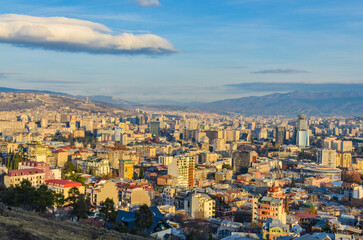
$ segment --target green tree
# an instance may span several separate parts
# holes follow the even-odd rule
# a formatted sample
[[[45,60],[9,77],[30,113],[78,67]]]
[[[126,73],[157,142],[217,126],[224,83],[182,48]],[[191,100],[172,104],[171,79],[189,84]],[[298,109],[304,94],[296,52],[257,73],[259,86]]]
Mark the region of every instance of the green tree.
[[[233,167],[229,164],[224,163],[222,166],[222,169],[233,170]]]
[[[68,198],[67,196],[66,203],[67,201],[70,205],[74,205],[79,197],[80,195],[79,189],[77,187],[73,187],[69,190],[68,194]]]
[[[26,208],[33,208],[35,203],[36,195],[36,189],[31,184],[28,180],[23,180],[20,184],[14,188],[15,198],[15,206],[21,205],[22,206]]]
[[[150,208],[145,204],[144,204],[140,206],[140,208],[135,212],[136,222],[136,226],[141,232],[147,229],[152,227],[153,223],[153,214]]]
[[[72,173],[64,178],[67,180],[70,180],[76,182],[78,182],[83,183],[81,184],[85,186],[86,184],[85,185],[86,178],[82,177],[81,174],[76,173]]]
[[[5,204],[10,206],[14,206],[17,201],[17,196],[15,194],[14,187],[10,187],[2,191],[0,191],[0,198],[1,202],[5,203]]]
[[[55,207],[62,207],[65,203],[65,198],[63,194],[61,193],[59,193],[53,192],[54,203]]]
[[[46,185],[42,185],[37,189],[31,185],[31,184],[28,180],[24,180],[18,185],[14,187],[10,187],[1,192],[0,197],[1,201],[10,206],[18,206],[22,207],[26,209],[34,209],[40,212],[45,212],[48,208],[53,206],[55,201],[54,198],[54,192],[49,189]]]
[[[116,211],[114,205],[115,207],[115,204],[113,200],[109,198],[106,198],[106,200],[101,202],[100,205],[100,214],[103,220],[104,220],[105,225],[105,227],[107,222],[114,224],[116,221],[117,212]]]
[[[18,169],[18,163],[26,160],[19,152],[15,153],[14,152],[10,152],[7,159],[6,163],[6,167],[10,170]]]
[[[10,152],[7,159],[7,163],[6,166],[9,170],[13,170],[12,166],[12,162],[14,157],[14,153],[12,152]]]
[[[53,206],[54,206],[54,196],[53,191],[51,191],[46,185],[42,185],[36,190],[35,195],[35,202],[34,200],[35,209],[40,212],[44,212],[49,208]]]
[[[138,178],[140,179],[144,179],[144,169],[142,168],[140,168],[139,174]]]
[[[70,212],[70,214],[71,216],[76,218],[78,222],[81,219],[87,219],[90,212],[91,204],[90,205],[90,200],[87,198],[82,194],[80,194],[76,200],[72,205],[72,209]]]
[[[64,165],[62,173],[64,174],[62,175],[64,175],[74,172],[76,168],[71,161],[67,161]]]
[[[117,225],[114,230],[115,230],[122,233],[128,233],[129,231],[128,227],[125,225],[125,224],[121,223]]]
[[[291,185],[291,187],[296,187],[296,183],[294,178],[292,178]]]

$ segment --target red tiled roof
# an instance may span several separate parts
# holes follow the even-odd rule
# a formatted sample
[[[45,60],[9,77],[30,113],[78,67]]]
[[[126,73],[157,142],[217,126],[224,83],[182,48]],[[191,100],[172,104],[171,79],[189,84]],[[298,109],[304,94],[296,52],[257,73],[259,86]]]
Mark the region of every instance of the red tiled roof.
[[[61,153],[66,152],[66,151],[62,149],[58,149],[52,152],[55,153]]]
[[[165,179],[163,178],[168,179],[174,178],[170,175],[166,174],[167,175],[163,175],[158,178],[160,178]]]
[[[63,185],[65,189],[66,188],[73,187],[82,186],[82,183],[78,182],[75,182],[67,180],[51,179],[53,180],[46,180],[46,184],[49,185],[55,185],[53,184]]]

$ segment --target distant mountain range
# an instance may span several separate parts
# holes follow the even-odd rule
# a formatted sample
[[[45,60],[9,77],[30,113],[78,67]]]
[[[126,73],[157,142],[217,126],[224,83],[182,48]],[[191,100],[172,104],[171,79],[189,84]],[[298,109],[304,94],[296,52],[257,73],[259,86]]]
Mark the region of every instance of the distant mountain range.
[[[269,116],[276,115],[295,116],[299,114],[304,114],[318,116],[329,116],[333,115],[344,116],[363,116],[363,91],[350,91],[346,92],[301,92],[279,93],[272,94],[259,97],[254,96],[234,99],[230,99],[212,102],[200,105],[199,108],[204,110],[223,113],[230,112],[240,113],[246,115],[256,115]]]
[[[27,92],[40,93],[56,95],[62,96],[73,97],[72,95],[60,92],[55,92],[44,90],[32,90],[20,89],[8,88],[4,87],[0,87],[0,92],[12,92],[16,93],[17,92]]]
[[[293,116],[300,114],[306,114],[310,116],[363,116],[363,91],[359,91],[302,92],[299,91],[286,93],[276,93],[263,96],[255,96],[223,100],[200,104],[194,104],[190,106],[153,104],[143,104],[126,101],[117,97],[97,95],[99,96],[89,96],[89,99],[93,102],[129,110],[139,108],[144,110],[169,111],[200,112],[231,113],[238,113],[249,116],[253,115],[272,116],[278,115]],[[68,94],[50,91],[34,90],[24,90],[8,88],[0,88],[0,92],[33,92],[50,94],[62,96],[73,97],[84,100],[85,96],[73,96]]]

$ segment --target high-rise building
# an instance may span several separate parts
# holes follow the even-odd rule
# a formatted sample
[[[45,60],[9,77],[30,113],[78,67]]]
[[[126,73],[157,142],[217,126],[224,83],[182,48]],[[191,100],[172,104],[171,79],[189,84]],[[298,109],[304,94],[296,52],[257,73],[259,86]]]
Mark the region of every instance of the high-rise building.
[[[172,162],[169,164],[168,169],[168,174],[172,176],[177,178],[178,185],[184,187],[188,187],[194,186],[194,179],[195,161],[194,157],[178,156],[179,157],[174,157]]]
[[[225,139],[217,138],[219,139],[214,139],[213,144],[214,151],[225,151],[226,149],[226,144]]]
[[[276,137],[276,143],[283,144],[284,144],[284,143],[286,139],[286,128],[283,126],[279,126],[275,129],[276,133],[275,131]]]
[[[219,138],[223,138],[223,133],[222,131],[214,130],[209,130],[211,131],[206,131],[206,135],[209,139],[211,144],[212,143],[213,143],[214,140]]]
[[[121,178],[128,179],[133,179],[134,175],[133,166],[133,162],[130,158],[129,160],[120,160],[119,175]]]
[[[152,121],[148,124],[151,124],[149,125],[150,129],[150,133],[154,135],[159,135],[160,133],[160,122],[158,121]]]
[[[336,163],[337,167],[341,167],[348,168],[354,167],[352,165],[352,156],[350,152],[346,152],[338,153],[337,151],[336,156]]]
[[[242,169],[243,170],[246,170],[251,166],[252,162],[257,160],[258,154],[254,151],[237,151],[232,154],[232,156],[233,168],[235,173],[240,173]]]
[[[114,130],[114,141],[119,142],[121,142],[121,136],[123,132],[123,129],[119,127],[115,127]]]
[[[332,168],[336,168],[337,164],[336,162],[337,158],[336,154],[336,150],[330,149],[319,149],[318,151],[317,158],[318,164],[325,166],[331,167]]]
[[[342,141],[341,146],[341,152],[351,152],[353,149],[352,141]]]
[[[198,120],[196,119],[188,119],[190,120],[186,121],[186,125],[185,128],[189,130],[194,130],[198,129]]]
[[[307,131],[308,129],[308,125],[307,116],[303,114],[302,115],[298,115],[298,119],[297,122],[296,127],[298,131]]]
[[[258,139],[267,139],[268,135],[267,129],[265,128],[259,128],[258,131]]]
[[[167,166],[172,162],[174,157],[172,156],[159,156],[158,161],[158,163],[163,165]]]
[[[305,147],[309,146],[309,134],[308,123],[306,115],[299,115],[297,120],[296,127],[296,145],[300,147]]]

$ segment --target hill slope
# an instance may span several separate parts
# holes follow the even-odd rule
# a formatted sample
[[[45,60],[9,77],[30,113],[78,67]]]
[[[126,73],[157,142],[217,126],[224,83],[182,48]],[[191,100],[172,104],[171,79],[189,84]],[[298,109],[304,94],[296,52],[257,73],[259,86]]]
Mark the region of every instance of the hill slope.
[[[119,112],[122,110],[119,108],[104,104],[91,102],[85,102],[85,100],[64,96],[49,94],[40,93],[24,92],[12,92],[10,93],[2,93],[0,96],[0,111],[25,111],[31,109],[37,111],[43,111],[45,110],[52,111],[50,110],[57,111],[63,110],[65,112],[74,111],[78,111],[94,113],[110,113]]]
[[[348,92],[294,92],[281,94],[277,93],[259,97],[248,97],[233,99],[228,99],[204,104],[199,106],[200,109],[217,112],[234,112],[249,115],[278,115],[295,116],[299,114],[326,116],[330,115],[353,116],[363,116],[363,92],[358,92],[350,91]]]
[[[143,240],[147,238],[123,233],[96,228],[84,223],[72,223],[67,221],[53,220],[41,217],[34,213],[13,209],[12,211],[4,210],[0,216],[0,231],[1,233],[0,238],[4,240],[12,240],[16,239],[21,240],[83,240],[89,239],[98,240]]]
[[[66,96],[71,97],[71,95],[66,93],[58,92],[49,91],[45,90],[34,90],[16,89],[12,88],[0,87],[0,92],[11,93],[25,92],[38,93],[51,94],[55,95]]]

